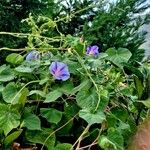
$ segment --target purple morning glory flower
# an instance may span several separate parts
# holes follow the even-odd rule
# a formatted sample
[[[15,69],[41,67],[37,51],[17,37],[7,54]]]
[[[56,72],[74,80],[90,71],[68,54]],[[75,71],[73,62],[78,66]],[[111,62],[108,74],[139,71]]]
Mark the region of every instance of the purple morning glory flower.
[[[26,59],[27,61],[36,60],[40,58],[40,53],[38,51],[34,50],[32,51],[31,52],[27,54]]]
[[[99,47],[95,45],[93,46],[88,46],[86,52],[87,55],[92,55],[97,56],[99,53],[98,49],[99,51]]]
[[[49,68],[50,72],[53,76],[55,79],[65,81],[70,78],[70,74],[68,68],[68,67],[65,63],[61,62],[59,62],[55,61],[57,62],[52,62]]]

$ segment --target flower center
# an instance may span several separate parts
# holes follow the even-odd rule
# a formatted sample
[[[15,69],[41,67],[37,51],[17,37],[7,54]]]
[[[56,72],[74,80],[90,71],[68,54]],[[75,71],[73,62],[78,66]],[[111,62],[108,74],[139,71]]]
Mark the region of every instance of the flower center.
[[[93,53],[95,52],[91,50],[89,53],[91,55],[95,54]]]
[[[56,70],[55,74],[56,76],[60,76],[61,72],[60,70]]]

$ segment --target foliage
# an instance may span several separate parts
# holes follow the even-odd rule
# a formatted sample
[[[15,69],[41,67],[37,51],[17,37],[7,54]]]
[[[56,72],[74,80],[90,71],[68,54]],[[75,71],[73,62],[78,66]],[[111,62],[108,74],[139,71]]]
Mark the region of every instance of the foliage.
[[[100,1],[86,0],[56,0],[58,1],[50,0],[18,0],[9,0],[5,1],[0,1],[0,12],[1,16],[0,21],[0,30],[10,32],[25,32],[30,29],[24,24],[20,23],[22,19],[26,18],[31,12],[34,18],[44,14],[45,18],[43,21],[48,17],[52,19],[58,19],[57,25],[59,29],[59,31],[65,35],[69,34],[81,36],[83,38],[90,44],[97,44],[104,53],[108,48],[113,47],[117,49],[121,47],[129,49],[132,54],[131,60],[132,64],[136,64],[137,65],[136,61],[141,61],[143,57],[144,52],[145,51],[139,48],[142,43],[144,43],[146,32],[138,32],[140,27],[144,24],[149,23],[150,19],[150,14],[141,17],[137,15],[139,12],[143,12],[150,6],[145,3],[144,4],[145,0],[119,0],[115,3],[111,3],[107,0]],[[1,35],[0,42],[1,46],[17,48],[22,46],[26,46],[26,40],[22,40],[15,37]],[[57,27],[45,35],[49,36],[58,36]],[[5,50],[0,56],[5,56]],[[3,62],[3,59],[0,60]]]
[[[1,0],[0,3],[0,31],[7,32],[25,32],[29,30],[28,26],[26,24],[22,24],[21,21],[23,19],[27,18],[30,12],[31,13],[35,16],[42,15],[53,17],[54,11],[56,7],[54,1],[52,0],[41,0],[43,1],[37,0]],[[6,47],[17,48],[22,46],[26,46],[26,40],[22,40],[8,35],[2,35],[1,33],[0,38],[0,44],[2,47]],[[6,62],[2,59],[9,53],[5,51],[4,51],[0,53],[1,55],[0,59],[1,57],[0,63]]]
[[[0,133],[2,149],[9,149],[14,141],[22,144],[23,147],[35,145],[40,149],[44,149],[53,150],[51,149],[68,150],[85,147],[96,149],[102,148],[105,150],[109,149],[120,150],[126,149],[131,135],[135,132],[136,126],[147,114],[147,110],[144,106],[149,98],[149,79],[150,71],[148,65],[137,68],[130,67],[129,62],[132,54],[128,49],[122,48],[110,48],[104,53],[100,52],[97,56],[92,53],[86,53],[87,41],[81,41],[79,37],[75,37],[70,35],[65,36],[58,29],[57,20],[54,21],[49,18],[39,16],[36,21],[31,15],[23,21],[28,23],[30,30],[28,33],[20,33],[16,35],[21,38],[27,38],[27,47],[15,50],[19,53],[12,53],[6,57],[7,63],[0,66],[0,94],[1,98],[0,105],[0,122],[1,126]],[[57,30],[59,36],[46,36],[46,33],[52,32]],[[31,53],[34,49],[41,57],[30,57],[31,59],[26,58],[37,53]],[[127,65],[132,75],[127,75],[124,70]],[[69,72],[69,76],[64,81],[65,72]],[[143,109],[138,112],[139,104]],[[17,33],[8,33],[14,36]],[[54,67],[50,67],[52,63]],[[7,49],[13,51],[13,49]]]
[[[90,25],[88,22],[84,25],[84,29],[83,34],[85,38],[85,39],[89,41],[89,43],[97,43],[102,47],[102,51],[104,51],[110,47],[114,47],[117,48],[121,47],[126,48],[130,50],[132,54],[131,61],[133,62],[142,60],[144,52],[144,50],[140,49],[140,45],[144,43],[145,41],[145,37],[146,33],[144,32],[139,32],[139,28],[144,24],[146,24],[150,22],[150,15],[148,14],[144,16],[141,16],[137,13],[145,12],[143,11],[149,7],[149,5],[148,4],[144,4],[144,0],[119,0],[115,3],[109,5],[107,10],[105,9],[99,9],[95,14],[93,20],[90,20]]]
[[[53,16],[52,15],[54,7],[55,8],[53,0],[42,0],[44,1],[36,0],[19,0],[21,1],[15,0],[9,0],[5,1],[1,1],[0,4],[1,9],[0,10],[1,15],[0,22],[1,20],[0,29],[3,31],[11,31],[15,32],[19,31],[20,27],[21,26],[20,21],[25,18],[29,15],[29,12],[34,14],[36,17],[36,14],[41,15],[47,15],[48,10],[51,9],[51,11],[49,11],[49,16]],[[51,12],[51,15],[50,14]]]
[[[145,11],[150,5],[143,0],[118,0],[114,3],[107,0],[100,1],[86,0],[81,1],[79,0],[68,0],[66,4],[63,0],[63,2],[60,6],[61,9],[59,17],[69,16],[65,20],[61,21],[58,25],[62,33],[81,36],[83,38],[90,44],[96,44],[100,47],[103,52],[107,50],[108,48],[113,47],[117,48],[117,49],[121,47],[129,49],[132,54],[131,61],[133,65],[137,61],[141,61],[144,54],[144,50],[140,49],[140,45],[145,42],[145,38],[146,32],[140,32],[139,30],[141,26],[150,22],[150,15],[148,14],[139,16],[139,14]]]

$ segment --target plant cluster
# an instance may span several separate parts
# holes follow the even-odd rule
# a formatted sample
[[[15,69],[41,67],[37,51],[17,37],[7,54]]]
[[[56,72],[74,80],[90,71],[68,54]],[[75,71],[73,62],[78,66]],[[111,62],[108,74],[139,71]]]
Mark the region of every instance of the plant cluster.
[[[139,32],[139,29],[142,25],[150,23],[150,15],[147,13],[146,15],[142,16],[137,15],[137,14],[145,11],[149,6],[149,4],[145,3],[145,0],[117,0],[116,3],[112,3],[108,0],[104,0],[100,1],[96,0],[95,1],[91,0],[41,0],[9,0],[5,1],[0,1],[0,30],[6,32],[28,32],[29,28],[24,24],[21,23],[21,20],[26,18],[30,12],[34,17],[38,18],[38,16],[43,15],[50,18],[54,20],[59,18],[59,22],[57,22],[59,29],[64,35],[68,34],[81,36],[90,44],[96,44],[101,48],[104,53],[109,47],[113,47],[117,48],[122,47],[129,49],[132,54],[131,60],[132,64],[137,65],[136,61],[141,61],[144,55],[144,50],[140,49],[140,45],[145,42],[145,32]],[[18,39],[14,37],[1,35],[0,38],[0,45],[4,47],[18,48],[22,46],[26,47],[26,40]],[[59,36],[57,30],[53,30],[53,32],[49,32],[47,36]],[[3,58],[6,56],[5,51],[1,55],[2,58],[0,60],[1,63],[5,62]]]
[[[15,49],[4,48],[13,52],[6,57],[7,64],[0,65],[0,95],[1,99],[0,104],[0,138],[1,148],[6,150],[10,148],[15,141],[23,147],[30,147],[35,146],[42,150],[62,150],[101,149],[122,150],[127,149],[131,136],[135,131],[137,126],[142,119],[146,117],[147,113],[145,106],[150,107],[149,103],[150,79],[150,71],[149,64],[135,68],[129,65],[129,60],[133,55],[127,48],[108,48],[105,53],[96,45],[89,45],[80,38],[69,35],[66,36],[59,31],[57,24],[57,20],[54,21],[49,18],[39,16],[35,22],[31,15],[25,20],[31,28],[30,33],[7,33],[7,34],[21,38],[27,39],[27,47]],[[52,37],[45,35],[57,29],[59,36]],[[124,66],[130,70],[130,74],[125,73]]]

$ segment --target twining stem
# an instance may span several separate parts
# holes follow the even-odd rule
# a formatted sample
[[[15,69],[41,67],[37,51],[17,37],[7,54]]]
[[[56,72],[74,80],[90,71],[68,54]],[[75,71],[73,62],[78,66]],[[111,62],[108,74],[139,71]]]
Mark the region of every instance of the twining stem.
[[[11,51],[21,51],[34,50],[32,49],[36,50],[40,50],[44,51],[45,49],[45,51],[50,50],[65,50],[61,47],[56,48],[50,47],[52,48],[25,48],[13,49],[5,47],[1,47],[3,48],[0,48],[0,51],[4,50]]]
[[[99,106],[101,99],[100,98],[100,94],[99,89],[97,85],[93,79],[91,75],[88,71],[83,62],[82,59],[78,53],[74,50],[73,49],[74,52],[77,56],[77,58],[79,62],[83,68],[90,79],[94,86],[96,90],[98,97],[98,101],[95,109],[94,112],[96,112]]]
[[[90,127],[90,125],[87,125],[87,126],[79,137],[70,149],[71,150],[73,150],[74,146],[78,143],[80,144],[81,141],[83,137],[88,131]],[[77,148],[79,146],[78,144]]]
[[[89,145],[88,150],[90,150],[93,145],[96,145],[99,138],[102,132],[105,127],[102,122],[101,127],[99,131],[99,133],[96,139]]]
[[[81,147],[75,150],[82,150],[93,146],[98,144],[98,142],[93,143],[93,141],[91,144]]]
[[[29,85],[29,84],[36,83],[40,82],[40,80],[34,80],[36,81],[31,81],[24,85],[17,93],[13,98],[11,101],[11,103],[10,108],[16,98],[22,91],[25,87]]]
[[[87,149],[90,150],[92,146],[97,145],[99,143],[97,142],[101,134],[101,133],[105,127],[104,127],[102,123],[101,129],[100,127],[99,133],[95,140],[90,144],[82,147],[79,147],[75,150],[81,150],[89,148]]]
[[[69,18],[71,18],[75,17],[75,15],[79,14],[86,10],[94,8],[96,6],[97,8],[98,5],[97,4],[93,4],[93,5],[88,6],[75,12],[70,14]],[[66,20],[68,17],[68,15],[55,21],[56,23],[62,21]]]
[[[45,140],[41,148],[41,150],[45,149],[44,148],[44,146],[49,138],[58,131],[62,129],[63,128],[75,118],[78,114],[78,113],[75,115],[63,125],[62,126],[58,128],[54,131],[51,133],[50,134]]]
[[[50,41],[59,42],[61,38],[59,37],[60,38],[56,37],[58,38],[53,37],[53,38],[48,37],[39,35],[40,34],[26,33],[22,33],[8,32],[0,32],[0,35],[10,35],[16,37],[23,38],[27,38],[29,36],[37,37],[40,38],[45,39]]]

